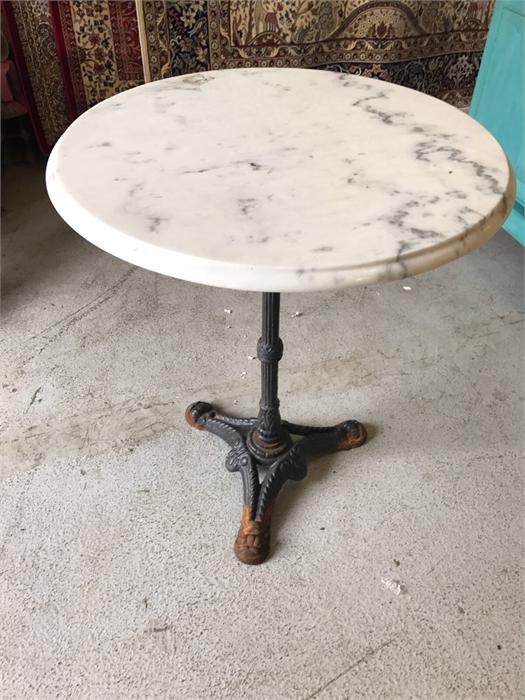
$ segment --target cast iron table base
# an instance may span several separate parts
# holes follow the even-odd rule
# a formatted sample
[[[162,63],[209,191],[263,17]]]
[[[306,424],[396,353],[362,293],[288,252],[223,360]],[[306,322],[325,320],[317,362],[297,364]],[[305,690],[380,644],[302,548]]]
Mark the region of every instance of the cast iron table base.
[[[255,418],[239,418],[220,414],[207,402],[195,402],[186,409],[186,419],[192,427],[212,433],[222,438],[231,448],[226,457],[226,468],[232,472],[241,472],[244,501],[241,524],[234,546],[234,551],[238,559],[247,564],[260,564],[268,557],[270,545],[270,525],[272,506],[283,484],[288,480],[298,481],[306,476],[308,462],[312,459],[335,451],[346,450],[362,445],[366,439],[365,427],[355,420],[349,420],[332,427],[312,427],[293,424],[280,419],[278,392],[278,364],[283,352],[283,345],[279,335],[279,319],[280,293],[263,293],[262,335],[257,346],[257,354],[261,364],[261,394],[259,415]],[[261,482],[259,475],[260,470],[265,472]],[[291,436],[301,438],[294,442]]]

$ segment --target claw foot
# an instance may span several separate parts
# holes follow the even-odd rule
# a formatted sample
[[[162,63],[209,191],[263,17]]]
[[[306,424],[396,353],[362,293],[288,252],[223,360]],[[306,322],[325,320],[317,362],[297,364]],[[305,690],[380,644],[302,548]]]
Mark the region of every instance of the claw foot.
[[[234,552],[237,558],[242,562],[246,564],[256,565],[262,563],[268,557],[270,545],[270,522],[271,514],[269,508],[261,520],[251,520],[248,506],[244,504],[242,519],[238,534],[234,546]]]
[[[366,430],[362,424],[355,420],[348,420],[338,426],[341,436],[337,444],[337,450],[341,451],[350,449],[361,446],[365,442],[367,438]]]
[[[204,430],[204,426],[198,420],[205,414],[213,411],[212,405],[205,402],[199,401],[189,405],[185,412],[185,418],[188,424],[193,428],[200,430]]]

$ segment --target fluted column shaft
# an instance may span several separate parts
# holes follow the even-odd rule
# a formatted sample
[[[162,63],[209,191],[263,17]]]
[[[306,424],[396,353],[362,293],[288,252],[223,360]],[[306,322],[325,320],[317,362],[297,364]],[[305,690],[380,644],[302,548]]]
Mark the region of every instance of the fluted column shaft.
[[[257,430],[257,435],[260,441],[269,444],[279,443],[282,439],[282,430],[278,396],[278,363],[283,353],[283,346],[279,333],[280,293],[263,293],[262,306],[262,333],[257,346],[257,354],[261,364],[261,393],[259,419]]]

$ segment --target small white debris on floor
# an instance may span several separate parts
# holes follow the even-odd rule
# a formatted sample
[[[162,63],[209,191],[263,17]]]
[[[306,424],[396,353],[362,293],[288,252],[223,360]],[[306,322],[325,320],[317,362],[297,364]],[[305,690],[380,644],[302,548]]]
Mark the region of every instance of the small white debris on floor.
[[[391,579],[384,577],[381,580],[382,584],[389,590],[396,595],[400,595],[401,594],[406,593],[406,586],[396,579]]]
[[[227,329],[231,329],[233,327],[231,325],[227,325]]]
[[[249,355],[247,356],[248,360],[255,360],[256,358],[255,356]]]
[[[298,317],[303,316],[303,312],[297,311],[295,311],[292,315],[292,317]]]
[[[224,313],[228,314],[232,314],[232,309],[225,308],[224,311]]]
[[[244,371],[242,372],[241,372],[240,376],[243,377],[245,377],[247,373],[248,372]]]
[[[403,286],[403,290],[408,291],[409,291],[413,288],[411,286],[405,285]]]

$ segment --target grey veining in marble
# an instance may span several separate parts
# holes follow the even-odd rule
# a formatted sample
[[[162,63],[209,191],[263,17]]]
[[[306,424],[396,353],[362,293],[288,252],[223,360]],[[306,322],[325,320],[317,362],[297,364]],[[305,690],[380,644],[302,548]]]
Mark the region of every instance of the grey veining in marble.
[[[47,169],[47,188],[55,208],[74,229],[97,246],[131,263],[179,278],[216,286],[261,291],[304,291],[398,279],[436,267],[480,245],[499,228],[513,205],[514,177],[505,154],[494,138],[468,115],[436,99],[402,87],[370,79],[324,71],[268,68],[219,71],[178,77],[143,85],[104,101],[77,119],[54,147]]]

